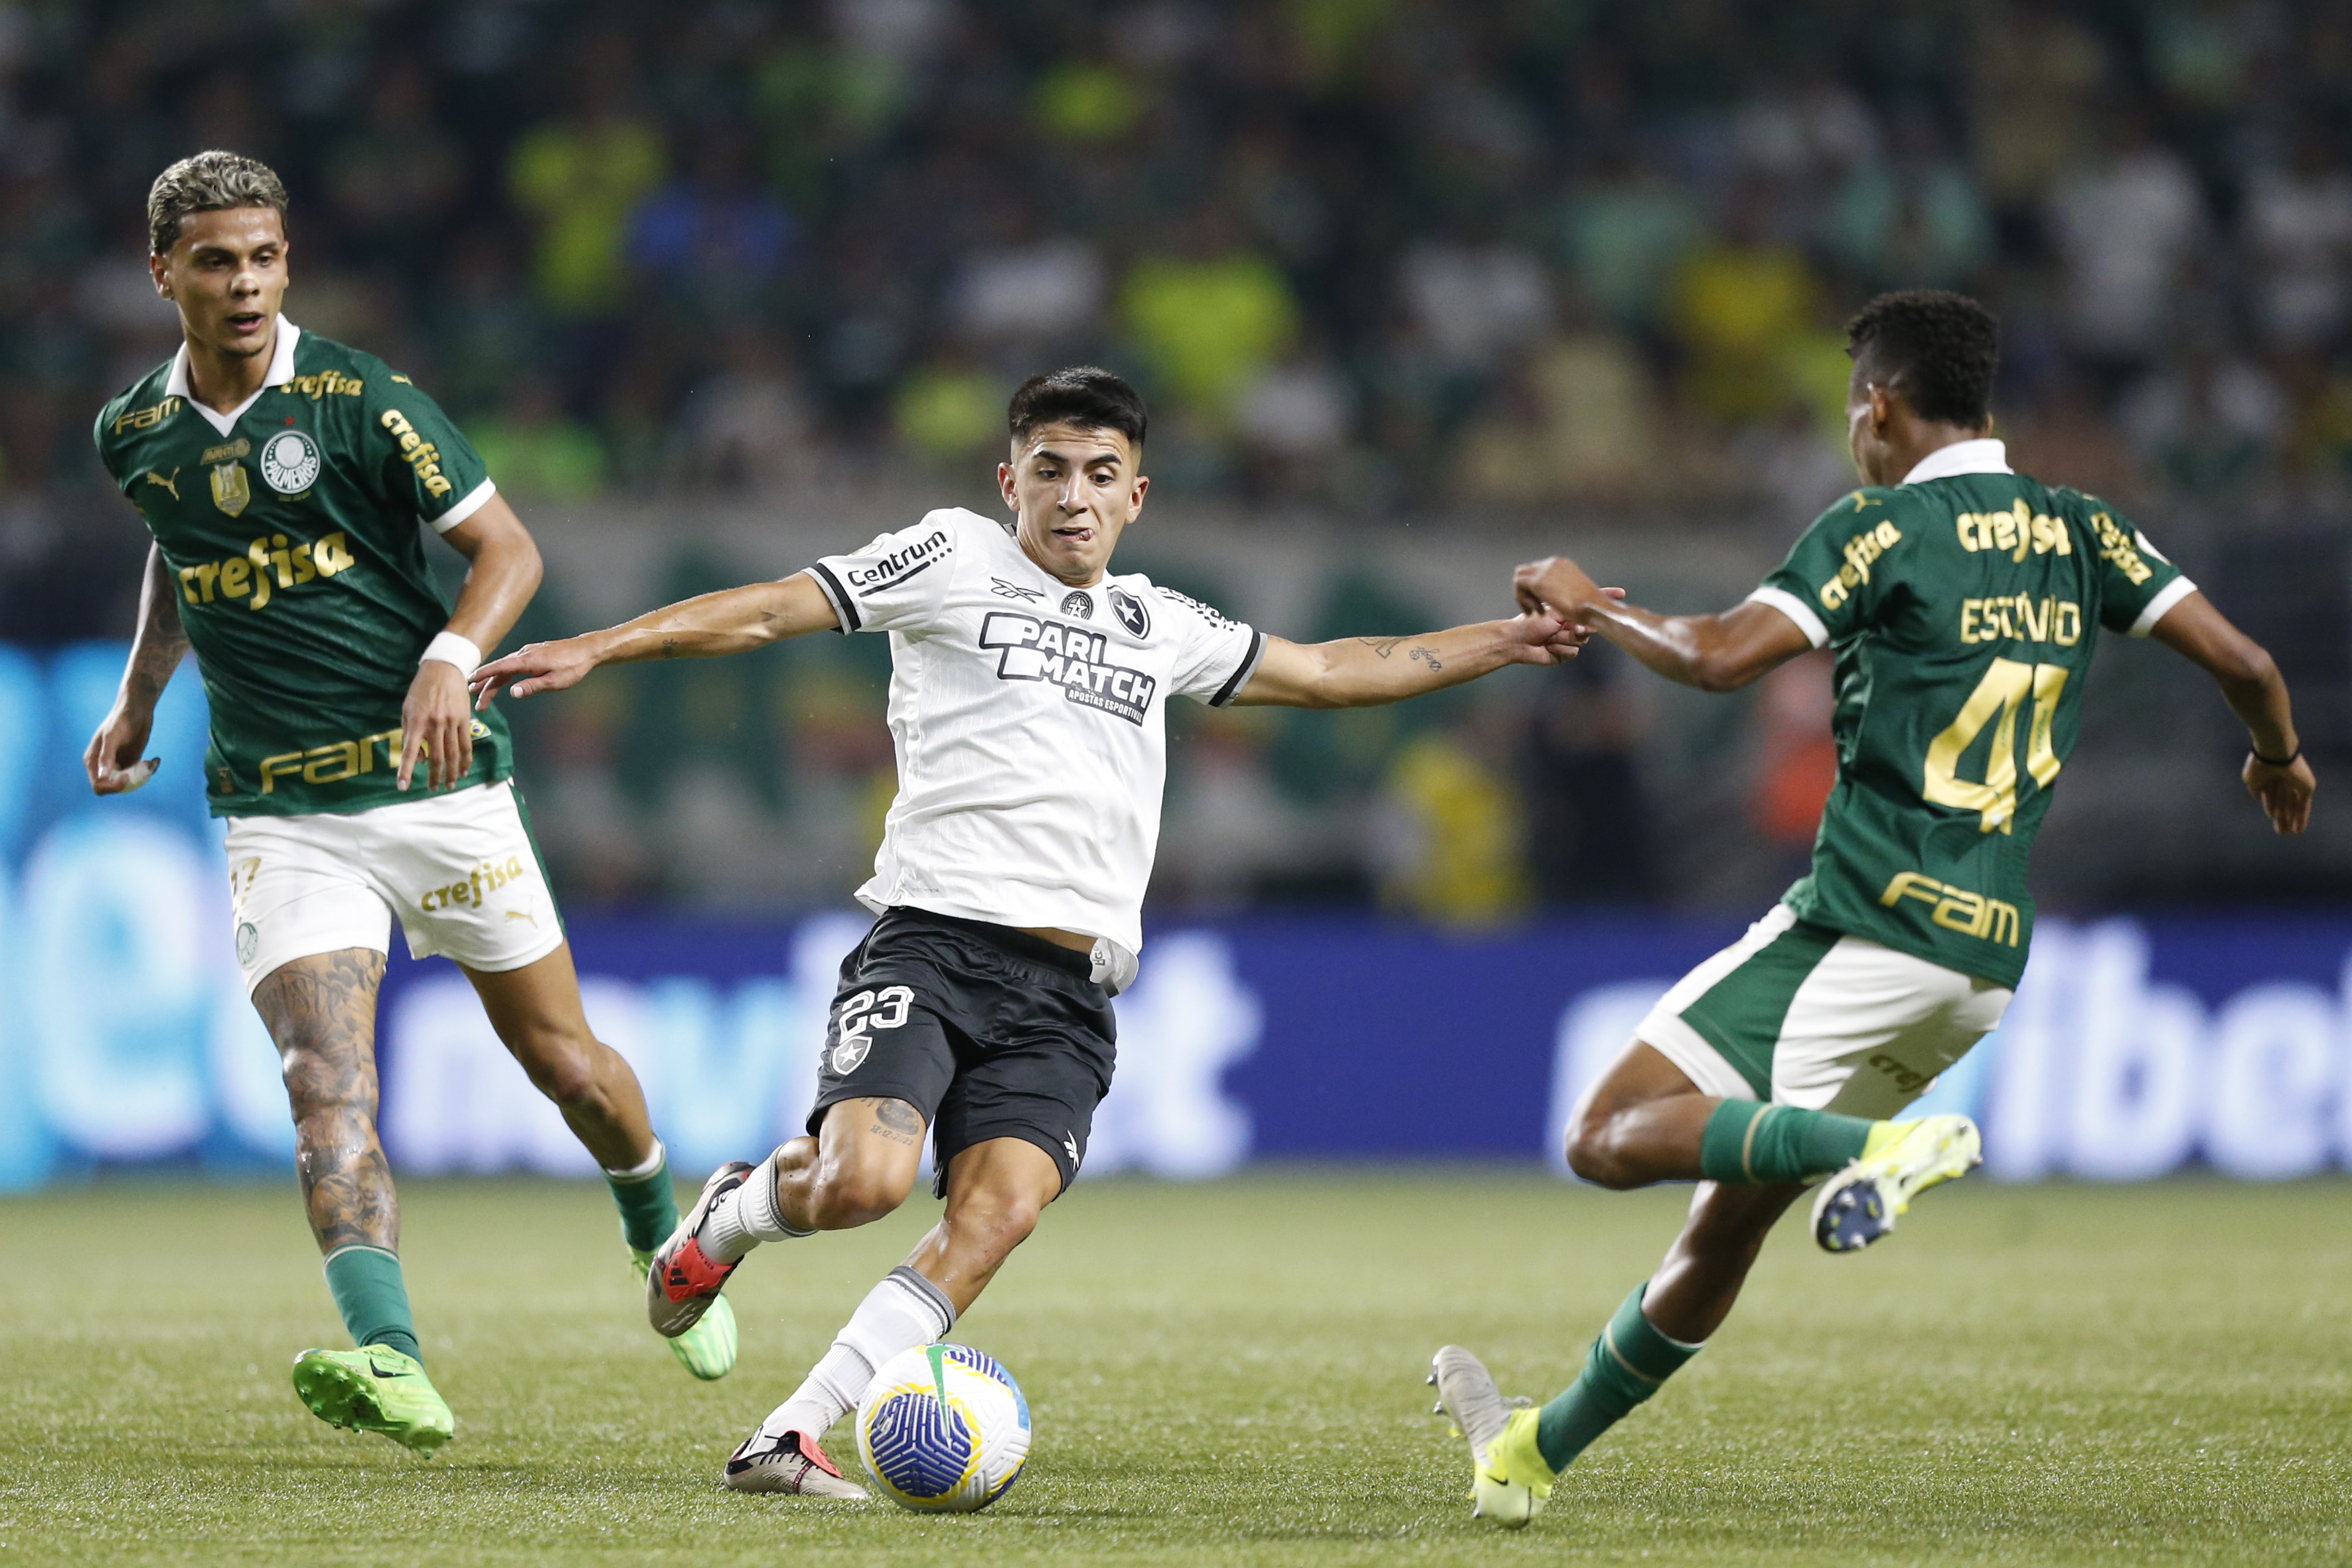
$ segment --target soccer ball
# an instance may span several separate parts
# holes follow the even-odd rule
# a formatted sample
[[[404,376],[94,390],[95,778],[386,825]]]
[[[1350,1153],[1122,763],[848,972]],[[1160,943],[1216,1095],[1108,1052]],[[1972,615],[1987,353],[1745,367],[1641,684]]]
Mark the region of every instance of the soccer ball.
[[[919,1511],[968,1512],[983,1509],[1012,1488],[1024,1467],[1032,1435],[1028,1405],[1013,1375],[990,1356],[963,1345],[939,1343],[904,1351],[878,1369],[856,1420],[859,1454],[877,1490],[906,1508]]]

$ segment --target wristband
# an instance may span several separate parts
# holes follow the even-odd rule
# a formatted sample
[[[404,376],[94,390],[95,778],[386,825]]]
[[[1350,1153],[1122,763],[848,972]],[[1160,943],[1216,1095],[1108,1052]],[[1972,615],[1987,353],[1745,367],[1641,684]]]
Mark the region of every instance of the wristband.
[[[2299,745],[2286,759],[2275,760],[2264,756],[2256,749],[2250,749],[2250,753],[2258,763],[2275,768],[2290,767],[2303,756],[2303,749]]]
[[[482,652],[475,643],[460,635],[446,630],[435,635],[417,662],[440,661],[456,667],[463,678],[469,679],[483,661]]]

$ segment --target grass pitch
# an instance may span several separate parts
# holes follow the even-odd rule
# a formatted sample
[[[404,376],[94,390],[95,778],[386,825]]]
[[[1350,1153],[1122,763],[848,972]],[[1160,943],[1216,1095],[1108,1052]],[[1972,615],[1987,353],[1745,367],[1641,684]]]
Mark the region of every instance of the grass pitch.
[[[1929,1196],[1887,1245],[1856,1259],[1816,1254],[1793,1218],[1773,1240],[1739,1310],[1704,1355],[1563,1479],[1549,1512],[1515,1535],[1468,1520],[1466,1465],[1420,1383],[1433,1346],[1454,1338],[1484,1352],[1507,1388],[1549,1395],[1675,1228],[1684,1194],[1600,1194],[1527,1174],[1267,1174],[1194,1188],[1118,1181],[1084,1184],[1061,1204],[957,1333],[1013,1366],[1033,1400],[1038,1436],[1027,1476],[1002,1504],[974,1518],[732,1496],[716,1485],[723,1455],[794,1383],[864,1291],[933,1217],[925,1201],[864,1232],[763,1249],[736,1279],[744,1363],[724,1384],[694,1384],[647,1331],[602,1189],[537,1183],[409,1185],[404,1250],[427,1356],[458,1417],[458,1440],[432,1461],[314,1421],[289,1392],[288,1363],[306,1344],[343,1342],[290,1190],[123,1186],[1,1202],[0,1563],[2343,1563],[2352,1548],[2352,1185],[2002,1189],[1975,1181]]]

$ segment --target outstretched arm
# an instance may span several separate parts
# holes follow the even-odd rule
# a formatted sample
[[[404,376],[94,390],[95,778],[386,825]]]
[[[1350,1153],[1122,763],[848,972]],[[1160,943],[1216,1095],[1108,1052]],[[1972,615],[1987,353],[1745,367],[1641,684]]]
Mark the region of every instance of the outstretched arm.
[[[484,706],[504,688],[517,698],[571,687],[601,664],[674,658],[709,658],[749,650],[806,633],[837,629],[839,617],[814,579],[805,572],[785,579],[704,595],[664,607],[614,627],[566,639],[529,645],[478,669],[472,681],[478,706]]]
[[[1257,669],[1234,700],[1236,705],[1281,705],[1319,710],[1382,704],[1465,682],[1511,664],[1556,665],[1574,657],[1581,639],[1570,634],[1548,612],[1453,628],[1419,637],[1360,637],[1305,646],[1269,637]]]
[[[2241,773],[2247,790],[2262,805],[2278,834],[2301,834],[2307,826],[2316,781],[2309,763],[2303,759],[2287,686],[2268,652],[2239,630],[2200,592],[2190,592],[2158,620],[2148,634],[2205,669],[2220,687],[2226,701],[2250,731],[2252,751]]]
[[[1596,632],[1665,679],[1716,693],[1739,689],[1812,646],[1804,632],[1787,616],[1767,604],[1749,601],[1720,614],[1668,616],[1622,602],[1600,587],[1570,559],[1555,557],[1519,566],[1513,584],[1523,610],[1548,610],[1573,628]]]
[[[115,702],[85,750],[85,768],[96,795],[125,794],[142,786],[160,766],[161,758],[140,758],[151,733],[155,706],[189,646],[177,609],[179,590],[157,546],[152,544],[142,587],[139,623]]]
[[[469,562],[469,569],[446,631],[473,645],[476,656],[497,646],[512,626],[542,581],[542,564],[535,542],[502,496],[494,493],[470,518],[440,536]],[[404,700],[396,786],[406,791],[420,756],[426,760],[428,787],[437,789],[467,779],[472,769],[471,706],[467,683],[469,671],[436,657],[421,661]]]

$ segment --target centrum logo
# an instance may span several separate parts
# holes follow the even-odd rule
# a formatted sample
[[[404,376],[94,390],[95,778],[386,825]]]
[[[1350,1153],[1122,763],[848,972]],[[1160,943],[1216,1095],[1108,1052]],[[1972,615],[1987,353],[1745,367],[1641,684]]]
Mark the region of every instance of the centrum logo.
[[[916,544],[896,552],[869,565],[851,567],[846,574],[849,587],[862,597],[880,588],[910,578],[936,563],[949,541],[945,530],[938,530]]]
[[[1002,650],[998,673],[1000,679],[1041,681],[1063,688],[1066,700],[1116,715],[1140,726],[1156,689],[1150,675],[1108,662],[1109,639],[1105,634],[1010,611],[988,613],[982,626],[980,647]]]

